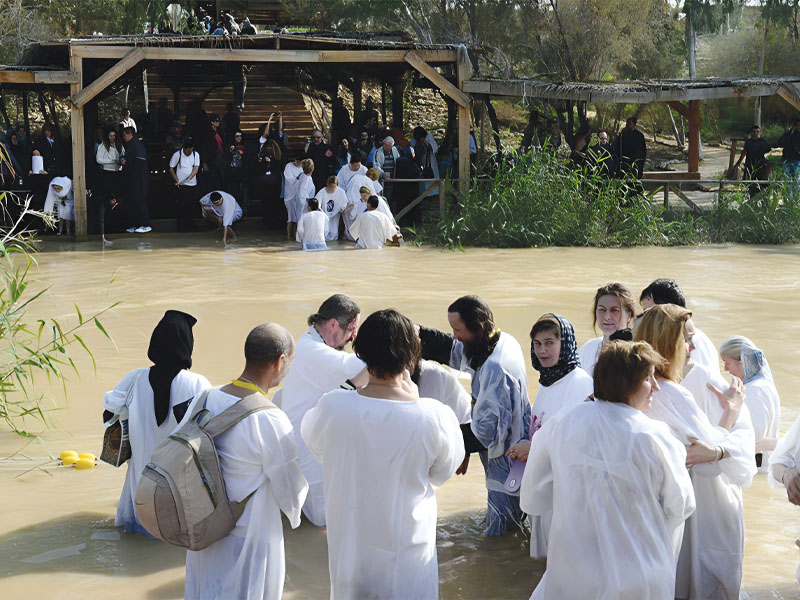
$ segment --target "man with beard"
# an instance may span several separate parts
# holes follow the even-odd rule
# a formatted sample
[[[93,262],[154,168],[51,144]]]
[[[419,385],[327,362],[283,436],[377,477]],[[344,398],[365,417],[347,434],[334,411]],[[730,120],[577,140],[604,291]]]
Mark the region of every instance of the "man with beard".
[[[360,387],[367,383],[368,377],[364,362],[351,353],[343,351],[345,346],[354,339],[360,316],[360,308],[354,300],[344,294],[336,294],[325,300],[316,312],[308,318],[309,331],[300,337],[296,345],[295,356],[284,381],[280,400],[276,400],[293,424],[301,470],[309,484],[309,491],[303,506],[303,512],[310,522],[320,527],[325,526],[322,465],[314,458],[301,436],[300,427],[303,417],[307,411],[314,407],[323,395],[338,388],[349,381],[352,387]]]
[[[461,426],[467,453],[478,452],[485,469],[488,494],[488,506],[485,536],[502,535],[512,524],[521,522],[523,515],[519,505],[519,492],[509,492],[503,487],[509,473],[509,462],[504,453],[519,440],[528,437],[531,411],[528,394],[525,360],[519,343],[511,336],[495,328],[493,315],[487,304],[478,296],[471,295],[460,298],[448,307],[448,321],[453,331],[453,335],[421,326],[422,358],[435,360],[471,374],[472,378],[471,388],[473,400],[471,423]],[[467,473],[468,456],[457,473]]]
[[[333,168],[334,154],[331,148],[323,139],[323,134],[321,130],[315,129],[306,148],[306,155],[314,162],[315,168],[312,178],[316,192],[325,187],[327,178],[333,174]]]

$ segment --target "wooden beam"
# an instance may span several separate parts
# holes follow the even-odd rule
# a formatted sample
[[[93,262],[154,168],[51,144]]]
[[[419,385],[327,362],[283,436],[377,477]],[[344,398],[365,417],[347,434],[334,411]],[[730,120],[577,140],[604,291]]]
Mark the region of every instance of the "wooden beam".
[[[679,101],[668,101],[664,103],[672,108],[682,116],[688,120],[690,113],[689,107],[685,104]]]
[[[468,107],[470,104],[470,98],[423,60],[414,52],[409,52],[405,57],[405,61],[436,85],[441,91],[458,103],[461,107]]]
[[[141,48],[134,48],[128,52],[123,58],[89,85],[82,89],[78,86],[78,91],[70,97],[70,101],[77,107],[82,107],[110,85],[117,79],[141,61],[144,57],[144,50]],[[75,58],[81,58],[79,55]]]
[[[85,241],[88,236],[88,225],[87,221],[85,165],[86,156],[83,105],[73,104],[70,109],[72,137],[73,186],[75,221],[75,235],[76,241]],[[70,69],[82,74],[82,58],[70,53]],[[71,92],[73,96],[79,93],[81,89],[81,81],[71,84]]]
[[[255,62],[279,62],[298,63],[335,62],[339,63],[386,62],[396,62],[403,63],[408,50],[317,50],[202,48],[174,47],[137,47],[143,51],[145,60],[170,60]],[[70,45],[75,55],[83,58],[100,59],[121,59],[135,46],[127,45],[103,45],[95,43],[82,43],[74,41]],[[414,51],[427,63],[446,63],[456,61],[456,51],[447,49],[419,49]]]
[[[71,84],[77,82],[78,78],[78,74],[72,71],[32,71],[10,70],[0,70],[0,83],[27,84],[60,85]]]
[[[700,125],[701,127],[700,106],[700,100],[689,100],[688,133],[688,168],[689,172],[695,172],[699,170]]]
[[[458,168],[459,179],[458,181],[459,189],[463,194],[469,190],[470,172],[469,136],[470,126],[470,110],[469,105],[463,106],[458,104],[457,108],[458,144]],[[472,67],[465,46],[459,47],[456,65],[458,87],[463,90],[464,84],[472,74]]]
[[[777,95],[787,101],[791,106],[797,110],[800,110],[800,85],[793,83],[784,83],[777,89]]]
[[[396,223],[398,221],[415,207],[422,202],[435,187],[442,185],[440,180],[436,180],[424,190],[424,191],[408,204],[394,216]]]

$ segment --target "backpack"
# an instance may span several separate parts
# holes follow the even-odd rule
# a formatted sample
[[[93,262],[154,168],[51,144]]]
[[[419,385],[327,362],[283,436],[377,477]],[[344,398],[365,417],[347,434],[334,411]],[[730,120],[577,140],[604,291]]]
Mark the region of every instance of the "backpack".
[[[256,489],[240,502],[232,502],[228,500],[214,439],[251,414],[277,407],[260,393],[255,393],[228,385],[223,390],[242,399],[213,418],[205,406],[209,390],[204,392],[192,413],[174,433],[158,445],[143,472],[135,494],[135,511],[140,524],[152,535],[168,543],[192,550],[201,550],[227,535],[234,527]]]

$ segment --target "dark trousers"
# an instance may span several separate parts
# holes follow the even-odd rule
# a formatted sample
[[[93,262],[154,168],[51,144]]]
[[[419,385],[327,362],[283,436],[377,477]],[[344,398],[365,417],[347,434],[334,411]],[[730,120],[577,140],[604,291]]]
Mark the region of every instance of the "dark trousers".
[[[180,232],[186,232],[193,231],[193,219],[199,214],[197,190],[197,186],[187,186],[183,185],[177,187],[177,230]]]

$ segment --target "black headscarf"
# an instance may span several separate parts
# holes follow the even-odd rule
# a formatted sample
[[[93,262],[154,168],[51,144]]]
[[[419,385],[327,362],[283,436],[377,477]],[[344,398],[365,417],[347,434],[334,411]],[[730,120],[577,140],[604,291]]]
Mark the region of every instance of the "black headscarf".
[[[535,353],[533,341],[531,343],[531,357],[532,365],[540,374],[539,383],[544,386],[549,386],[555,383],[579,366],[578,349],[573,328],[570,322],[561,316],[553,314],[546,314],[540,320],[545,319],[557,322],[559,326],[561,338],[560,352],[558,362],[552,367],[543,367]]]
[[[195,317],[183,312],[169,309],[153,331],[148,351],[148,357],[154,364],[149,371],[149,381],[154,393],[154,410],[157,423],[159,427],[167,417],[170,405],[170,389],[173,378],[182,370],[191,368],[192,362],[191,356],[194,343],[192,328],[196,322]]]

